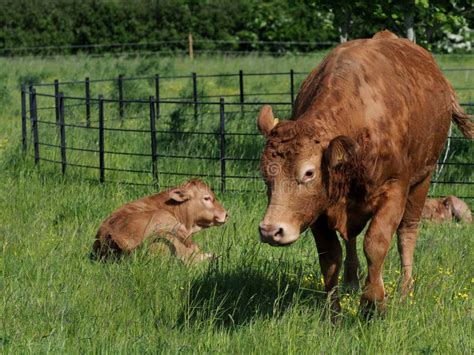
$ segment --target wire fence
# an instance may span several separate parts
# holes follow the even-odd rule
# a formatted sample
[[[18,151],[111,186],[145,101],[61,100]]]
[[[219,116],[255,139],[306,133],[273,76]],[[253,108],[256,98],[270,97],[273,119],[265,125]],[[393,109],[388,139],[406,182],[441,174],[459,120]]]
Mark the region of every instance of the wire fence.
[[[322,41],[296,41],[232,40],[190,39],[183,38],[179,40],[161,40],[145,42],[113,43],[79,44],[81,45],[58,45],[26,46],[10,47],[0,48],[0,56],[49,55],[56,55],[84,53],[91,54],[118,53],[118,54],[131,53],[138,53],[142,54],[146,52],[158,54],[170,54],[174,55],[179,54],[189,55],[190,51],[196,53],[216,53],[241,54],[253,52],[259,54],[270,54],[275,55],[287,53],[302,53],[317,50],[325,50],[336,46],[338,42]]]
[[[255,117],[262,104],[271,104],[279,115],[288,116],[295,101],[297,77],[308,74],[300,72],[245,73],[241,70],[236,73],[168,76],[162,75],[127,77],[121,75],[116,78],[75,80],[60,82],[22,84],[21,91],[22,146],[24,151],[32,154],[36,165],[60,166],[62,174],[77,174],[82,178],[103,182],[116,182],[141,186],[169,187],[186,177],[203,177],[214,187],[223,192],[265,192],[265,187],[260,177],[258,164],[264,141],[256,131]],[[446,195],[455,192],[458,196],[474,200],[474,162],[472,158],[472,142],[453,130],[433,176],[431,195]],[[279,82],[279,90],[267,92],[246,90],[246,84],[252,77],[262,81],[266,76]],[[232,79],[235,86],[225,92],[205,92],[199,88],[205,78],[220,80]],[[167,95],[165,81],[174,85],[181,80],[186,80],[181,86],[185,93]],[[145,81],[148,98],[131,98],[138,87],[132,82],[142,85]],[[109,95],[93,97],[92,92],[100,92],[102,84],[109,85]],[[468,112],[474,107],[473,102],[462,102]],[[458,160],[457,152],[471,160]],[[464,68],[466,74],[474,69]],[[444,71],[460,71],[458,68]]]
[[[265,55],[283,55],[291,53],[293,55],[308,55],[316,51],[327,50],[335,47],[341,43],[332,41],[282,41],[260,40],[215,40],[199,38],[191,39],[191,44],[188,39],[184,38],[176,40],[160,40],[144,42],[100,43],[69,45],[50,45],[7,47],[0,48],[0,56],[9,57],[35,55],[49,56],[60,55],[74,55],[82,53],[94,56],[101,56],[112,53],[122,55],[174,55],[190,55],[190,52],[197,54],[203,54],[246,55],[250,54]],[[451,57],[473,57],[473,52],[466,51],[462,53],[438,53],[437,56],[449,55]]]

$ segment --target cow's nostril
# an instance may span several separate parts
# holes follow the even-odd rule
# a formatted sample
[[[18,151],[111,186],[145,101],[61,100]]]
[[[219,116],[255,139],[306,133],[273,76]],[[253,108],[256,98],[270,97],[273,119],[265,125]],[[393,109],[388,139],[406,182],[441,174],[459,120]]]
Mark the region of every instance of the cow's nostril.
[[[284,234],[284,230],[283,228],[278,226],[279,225],[270,225],[261,223],[259,226],[259,230],[261,237],[265,240],[271,240],[275,238],[279,239],[283,238]]]
[[[281,237],[283,236],[283,228],[279,227],[274,236]]]

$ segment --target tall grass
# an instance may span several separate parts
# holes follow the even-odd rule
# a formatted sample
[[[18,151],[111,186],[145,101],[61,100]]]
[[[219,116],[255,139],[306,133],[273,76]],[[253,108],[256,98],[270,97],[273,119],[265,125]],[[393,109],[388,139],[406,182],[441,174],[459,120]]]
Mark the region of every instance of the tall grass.
[[[66,177],[62,177],[57,166],[41,165],[40,169],[33,168],[32,157],[21,155],[19,141],[19,83],[26,80],[49,81],[55,79],[115,77],[120,73],[127,75],[232,72],[242,69],[246,71],[287,71],[291,68],[308,72],[319,60],[321,55],[275,58],[263,57],[221,58],[203,57],[191,62],[184,58],[101,58],[79,57],[0,59],[0,86],[2,109],[0,116],[0,235],[2,254],[0,345],[5,353],[45,352],[151,352],[312,353],[316,352],[389,353],[470,353],[474,348],[472,333],[472,307],[474,278],[472,226],[454,224],[442,225],[423,224],[415,256],[416,289],[406,302],[401,301],[397,290],[399,263],[396,248],[392,247],[386,260],[384,278],[389,296],[389,311],[385,318],[365,322],[357,313],[359,294],[343,294],[342,322],[334,327],[324,314],[326,308],[315,246],[310,233],[305,233],[297,243],[288,248],[273,248],[259,243],[256,228],[265,208],[265,194],[217,194],[232,217],[226,225],[201,232],[196,239],[204,250],[220,255],[216,262],[187,268],[175,260],[155,257],[142,250],[120,262],[96,263],[87,258],[98,224],[114,209],[125,202],[155,191],[151,188],[82,180],[84,172],[71,169]],[[216,154],[211,145],[201,141],[168,141],[160,148],[207,155]],[[107,143],[148,152],[148,142],[118,136]],[[443,56],[440,60],[444,67],[474,67],[473,58],[451,59]],[[248,151],[237,149],[246,142],[236,140],[230,154],[245,154],[259,150],[261,142],[250,139]],[[471,74],[449,72],[455,85],[474,86]],[[187,161],[161,161],[160,169],[195,169]],[[248,90],[278,90],[278,79],[270,82],[249,84]],[[110,163],[149,168],[148,162],[116,158]],[[254,117],[250,114],[232,128],[253,131]],[[128,87],[127,95],[148,95],[152,86]],[[94,146],[97,137],[70,135]],[[215,81],[208,87],[225,88],[226,82]],[[181,123],[187,129],[194,129],[188,120]],[[115,91],[112,86],[102,92],[107,95]],[[214,167],[210,164],[199,166],[210,171]],[[247,173],[255,172],[255,166],[249,165]],[[70,159],[89,159],[71,154]],[[243,166],[229,167],[239,172]],[[178,182],[170,178],[162,184]],[[127,114],[133,113],[133,108],[127,106]]]

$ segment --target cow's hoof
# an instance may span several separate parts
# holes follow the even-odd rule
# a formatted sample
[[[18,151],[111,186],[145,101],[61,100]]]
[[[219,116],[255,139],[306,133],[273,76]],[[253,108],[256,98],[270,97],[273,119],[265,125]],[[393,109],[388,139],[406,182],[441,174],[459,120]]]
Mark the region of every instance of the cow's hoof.
[[[400,289],[401,297],[402,300],[406,300],[408,297],[413,295],[414,287],[414,281],[411,277],[410,279],[402,281],[400,285]]]
[[[360,312],[363,318],[367,320],[377,317],[383,318],[385,316],[387,308],[387,299],[386,295],[382,301],[378,301],[370,300],[362,295],[360,303]]]
[[[335,325],[339,324],[341,322],[342,314],[342,309],[338,298],[335,298],[331,299],[327,299],[327,302],[325,307],[323,311],[323,315],[331,320],[331,322]]]
[[[346,265],[344,269],[344,272],[342,286],[344,290],[350,293],[355,293],[360,289],[358,273],[358,268],[352,267],[350,266],[352,265]]]
[[[210,261],[211,262],[215,260],[217,260],[218,257],[214,254],[210,253],[201,253],[194,256],[193,261],[194,263],[198,263],[206,261]]]
[[[359,281],[357,280],[348,280],[344,279],[343,282],[342,286],[343,290],[349,293],[351,293],[353,294],[358,292],[360,288]]]
[[[215,260],[219,257],[218,256],[212,253],[204,253],[203,255],[203,259],[201,260],[211,260],[209,261]]]

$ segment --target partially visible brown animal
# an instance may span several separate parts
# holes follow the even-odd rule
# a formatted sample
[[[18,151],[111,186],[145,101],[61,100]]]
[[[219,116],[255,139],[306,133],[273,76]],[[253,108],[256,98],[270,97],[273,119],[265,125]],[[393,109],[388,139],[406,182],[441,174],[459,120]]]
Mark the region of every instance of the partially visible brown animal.
[[[446,222],[451,222],[454,218],[455,222],[472,223],[472,215],[469,207],[463,200],[451,195],[450,196],[439,198],[428,198],[425,202],[422,213],[422,219],[429,220],[437,223]]]
[[[268,190],[268,206],[259,227],[261,241],[276,246],[287,245],[296,241],[304,230],[311,228],[315,239],[326,292],[335,311],[340,309],[337,291],[343,255],[337,232],[343,237],[346,248],[344,283],[351,287],[358,287],[359,261],[356,248],[356,237],[368,226],[363,242],[363,246],[368,268],[360,304],[365,310],[384,309],[386,305],[386,294],[382,275],[384,262],[394,234],[398,234],[398,248],[400,255],[402,280],[401,284],[402,294],[406,295],[412,287],[413,256],[420,220],[432,173],[442,150],[452,121],[457,124],[463,135],[472,139],[474,135],[474,124],[458,103],[455,92],[429,52],[407,40],[384,31],[375,35],[373,39],[354,40],[340,45],[331,51],[317,67],[303,82],[293,107],[291,120],[281,121],[275,119],[270,106],[263,106],[257,121],[258,128],[267,141],[261,158],[261,170]]]
[[[119,255],[125,253],[129,253],[133,251],[145,242],[154,243],[154,247],[169,249],[172,253],[184,262],[196,262],[211,258],[213,254],[199,253],[199,247],[192,241],[192,235],[204,228],[224,224],[228,217],[227,212],[216,199],[214,194],[204,182],[196,179],[187,182],[178,187],[128,203],[113,212],[100,226],[93,244],[93,251],[96,256],[103,258],[111,254]]]

